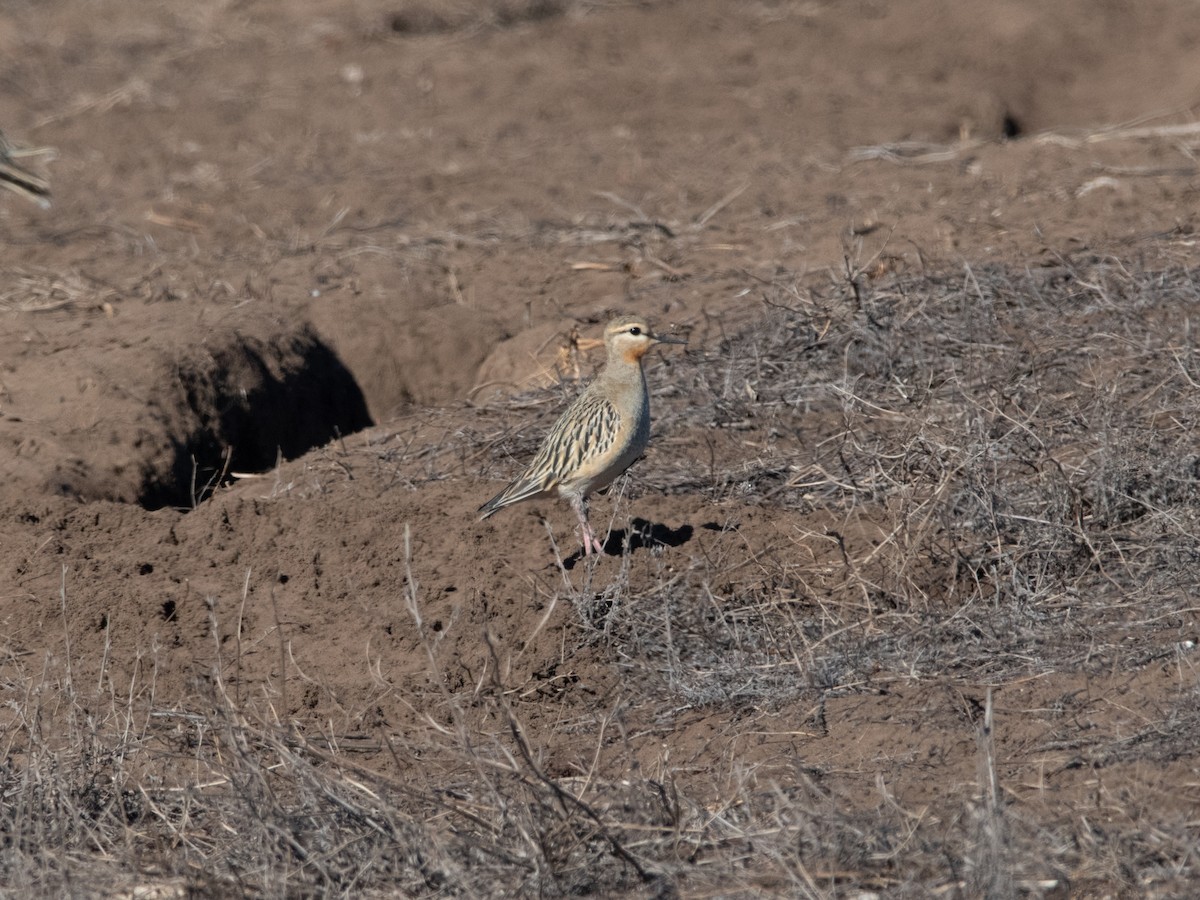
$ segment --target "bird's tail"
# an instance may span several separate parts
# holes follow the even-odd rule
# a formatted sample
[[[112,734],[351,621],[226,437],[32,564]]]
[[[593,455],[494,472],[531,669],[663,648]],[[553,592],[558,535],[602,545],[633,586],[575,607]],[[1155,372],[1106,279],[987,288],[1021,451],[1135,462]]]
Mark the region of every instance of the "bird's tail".
[[[548,492],[541,480],[520,479],[514,482],[484,504],[477,511],[481,513],[480,521],[484,520],[504,507],[530,499],[546,495]]]

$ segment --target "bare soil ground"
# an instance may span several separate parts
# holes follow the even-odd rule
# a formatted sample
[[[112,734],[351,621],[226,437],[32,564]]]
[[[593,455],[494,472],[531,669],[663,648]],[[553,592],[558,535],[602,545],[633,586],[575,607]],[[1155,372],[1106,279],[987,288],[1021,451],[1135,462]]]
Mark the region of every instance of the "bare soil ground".
[[[1200,493],[1197,218],[1200,19],[1192,2],[665,0],[312,0],[149,5],[106,0],[15,0],[0,9],[0,126],[15,147],[54,149],[12,160],[52,184],[50,209],[0,191],[0,891],[15,896],[435,896],[1190,897],[1200,876]],[[527,461],[548,425],[602,359],[590,341],[611,314],[637,310],[691,340],[652,357],[653,446],[592,514],[610,532],[603,558],[583,559],[564,503],[525,504],[479,524],[474,511]]]

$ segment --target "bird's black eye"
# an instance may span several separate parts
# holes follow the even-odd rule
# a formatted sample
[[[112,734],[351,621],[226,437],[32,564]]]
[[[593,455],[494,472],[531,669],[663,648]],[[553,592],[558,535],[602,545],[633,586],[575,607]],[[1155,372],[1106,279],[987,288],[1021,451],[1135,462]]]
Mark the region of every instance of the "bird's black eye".
[[[629,334],[636,336],[641,334],[642,332],[641,328],[637,326],[632,326],[629,330]]]

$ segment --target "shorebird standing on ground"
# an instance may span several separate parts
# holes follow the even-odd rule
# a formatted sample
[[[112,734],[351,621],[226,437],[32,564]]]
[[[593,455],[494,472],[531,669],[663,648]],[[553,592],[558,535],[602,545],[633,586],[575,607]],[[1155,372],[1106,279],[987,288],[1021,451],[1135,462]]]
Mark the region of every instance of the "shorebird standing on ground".
[[[684,340],[656,335],[641,316],[625,316],[612,320],[603,331],[607,357],[605,368],[554,424],[529,468],[499,494],[480,507],[481,520],[513,503],[557,495],[567,500],[579,518],[585,556],[604,550],[588,522],[588,495],[610,484],[646,451],[650,434],[649,397],[642,364],[643,355],[657,343],[687,344]]]

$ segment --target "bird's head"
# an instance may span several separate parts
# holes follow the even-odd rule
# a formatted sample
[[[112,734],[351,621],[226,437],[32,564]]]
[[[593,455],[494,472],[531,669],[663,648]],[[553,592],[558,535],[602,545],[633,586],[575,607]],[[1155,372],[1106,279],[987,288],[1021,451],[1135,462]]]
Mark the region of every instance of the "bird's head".
[[[606,348],[609,358],[619,358],[631,363],[637,363],[650,348],[659,343],[687,344],[686,340],[658,335],[653,330],[645,319],[639,316],[624,316],[612,320],[605,328],[604,337]]]

